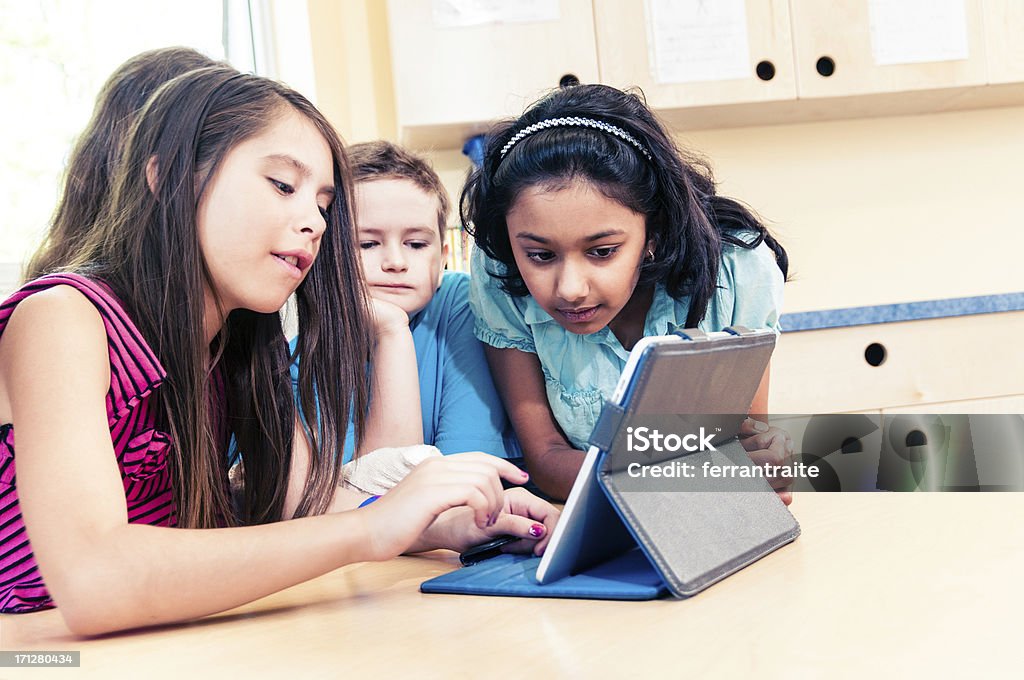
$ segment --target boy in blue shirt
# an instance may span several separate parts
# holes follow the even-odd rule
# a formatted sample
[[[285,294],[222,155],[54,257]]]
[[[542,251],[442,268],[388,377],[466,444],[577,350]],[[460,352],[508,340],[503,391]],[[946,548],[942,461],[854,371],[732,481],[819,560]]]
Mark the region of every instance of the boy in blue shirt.
[[[389,142],[379,141],[350,146],[348,150],[355,183],[355,214],[365,279],[370,296],[391,303],[407,312],[416,356],[422,417],[423,443],[435,445],[443,454],[477,450],[508,458],[518,458],[518,447],[491,377],[481,343],[473,336],[474,318],[468,304],[469,276],[464,273],[443,271],[449,248],[444,236],[450,205],[441,180],[425,160]],[[351,458],[351,432],[346,447],[346,459]]]

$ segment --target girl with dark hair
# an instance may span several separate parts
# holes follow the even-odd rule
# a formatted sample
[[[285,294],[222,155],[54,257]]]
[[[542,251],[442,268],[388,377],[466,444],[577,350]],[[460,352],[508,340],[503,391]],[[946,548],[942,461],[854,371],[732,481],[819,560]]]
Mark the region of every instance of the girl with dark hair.
[[[28,611],[58,605],[72,632],[86,634],[187,619],[233,607],[355,561],[385,559],[403,552],[444,547],[462,549],[502,533],[521,537],[512,550],[541,552],[558,512],[521,489],[502,491],[501,479],[520,485],[527,477],[507,461],[476,452],[424,462],[380,500],[340,489],[344,424],[353,413],[358,441],[386,445],[389,435],[367,412],[369,385],[388,369],[375,361],[399,319],[367,306],[351,212],[351,181],[341,142],[325,118],[302,96],[278,83],[223,67],[207,67],[176,77],[158,89],[140,113],[114,171],[110,198],[76,249],[53,263],[54,273],[28,282],[0,307],[0,612]],[[300,334],[299,400],[292,398],[289,353],[278,311],[293,292],[297,299]],[[245,491],[237,513],[229,500],[226,448],[232,434],[241,453]]]
[[[639,96],[602,85],[579,85],[559,90],[535,103],[518,119],[500,123],[488,133],[483,165],[472,173],[461,197],[461,218],[475,238],[470,302],[477,317],[475,334],[488,345],[488,358],[535,482],[551,496],[565,499],[573,482],[604,399],[610,398],[631,348],[641,337],[666,334],[680,327],[719,331],[730,325],[777,329],[788,259],[784,250],[746,206],[717,194],[708,165],[680,150]],[[785,432],[748,418],[742,432],[748,453],[758,462],[777,462],[793,447]],[[766,372],[750,413],[767,413],[768,376]],[[779,492],[787,504],[791,499],[787,490]]]

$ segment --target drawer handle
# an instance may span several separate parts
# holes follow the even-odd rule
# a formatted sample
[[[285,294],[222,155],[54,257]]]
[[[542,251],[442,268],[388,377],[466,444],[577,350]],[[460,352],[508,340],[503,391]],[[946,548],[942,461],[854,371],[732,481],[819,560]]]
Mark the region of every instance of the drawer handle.
[[[831,57],[823,56],[816,61],[816,71],[823,77],[829,77],[833,75],[835,71],[835,62]]]
[[[776,74],[776,70],[774,65],[771,61],[763,60],[756,65],[756,76],[763,81],[769,81],[773,79]]]
[[[872,343],[865,348],[864,357],[868,364],[874,367],[877,367],[881,365],[886,361],[887,355],[886,347],[879,343]]]
[[[920,430],[914,429],[907,433],[905,440],[905,446],[909,448],[914,447],[926,446],[928,442],[926,434]]]

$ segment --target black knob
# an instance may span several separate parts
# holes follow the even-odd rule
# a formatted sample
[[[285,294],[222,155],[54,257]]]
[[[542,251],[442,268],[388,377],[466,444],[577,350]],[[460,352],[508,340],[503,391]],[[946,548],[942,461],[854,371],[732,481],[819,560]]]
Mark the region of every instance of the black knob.
[[[824,77],[829,77],[833,75],[835,71],[835,62],[831,57],[823,56],[816,61],[816,69],[819,74]]]
[[[773,79],[776,73],[776,70],[772,62],[767,60],[763,60],[756,65],[756,73],[758,78],[764,81],[769,81]]]
[[[869,365],[876,367],[881,365],[885,362],[887,355],[886,347],[879,343],[871,343],[866,349],[864,353],[865,359]]]

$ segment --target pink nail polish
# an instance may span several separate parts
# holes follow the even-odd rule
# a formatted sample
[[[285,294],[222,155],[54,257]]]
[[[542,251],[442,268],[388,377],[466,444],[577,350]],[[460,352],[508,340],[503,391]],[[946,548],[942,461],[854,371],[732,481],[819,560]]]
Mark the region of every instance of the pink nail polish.
[[[529,528],[529,533],[532,537],[536,538],[540,538],[544,534],[545,530],[545,526],[541,524],[534,524]]]

